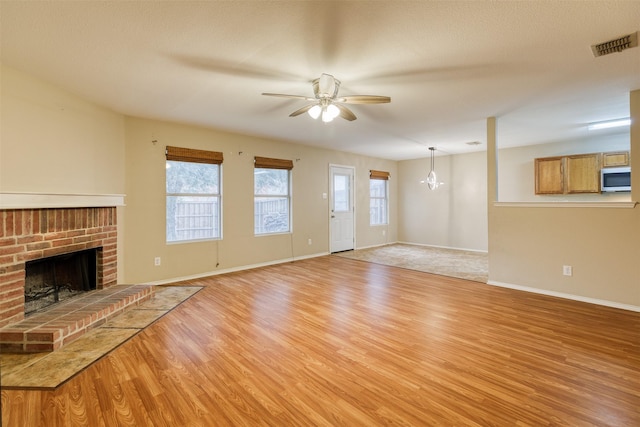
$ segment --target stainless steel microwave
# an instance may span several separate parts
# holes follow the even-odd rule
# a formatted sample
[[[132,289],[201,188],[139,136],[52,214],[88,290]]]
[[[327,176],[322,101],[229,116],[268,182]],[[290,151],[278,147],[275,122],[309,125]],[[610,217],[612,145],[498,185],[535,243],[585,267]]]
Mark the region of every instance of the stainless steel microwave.
[[[631,192],[631,169],[628,165],[624,167],[619,167],[601,168],[601,192]]]

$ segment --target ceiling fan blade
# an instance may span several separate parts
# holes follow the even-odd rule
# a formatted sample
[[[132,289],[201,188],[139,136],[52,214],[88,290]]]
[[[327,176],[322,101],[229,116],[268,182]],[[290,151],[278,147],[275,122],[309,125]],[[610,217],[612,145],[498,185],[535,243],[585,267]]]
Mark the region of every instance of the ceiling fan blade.
[[[342,105],[338,104],[332,104],[335,105],[340,111],[340,117],[341,117],[346,120],[351,121],[356,120],[357,118],[353,112],[346,107]]]
[[[302,114],[308,111],[315,105],[318,105],[316,104],[309,104],[293,112],[288,116],[293,117],[294,117]]]
[[[352,104],[371,104],[386,103],[390,103],[391,99],[387,96],[365,95],[353,95],[349,96],[346,96],[334,99],[337,102]]]
[[[268,96],[281,97],[295,99],[300,99],[307,100],[311,101],[316,99],[314,98],[305,96],[297,95],[284,94],[272,93],[262,93],[262,95]]]

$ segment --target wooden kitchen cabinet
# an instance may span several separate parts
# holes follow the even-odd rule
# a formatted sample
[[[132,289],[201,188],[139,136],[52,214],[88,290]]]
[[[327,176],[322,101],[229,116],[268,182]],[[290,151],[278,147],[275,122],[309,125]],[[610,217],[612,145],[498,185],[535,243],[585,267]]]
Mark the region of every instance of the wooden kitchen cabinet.
[[[592,154],[587,154],[542,158],[538,158],[534,160],[535,170],[535,194],[541,195],[548,194],[566,194],[589,193],[600,193],[600,167],[601,157],[600,153],[594,153]]]
[[[565,171],[566,193],[572,194],[575,193],[600,193],[600,153],[595,154],[573,155],[564,157],[566,162]]]
[[[550,157],[548,158],[535,158],[535,194],[564,194],[564,157]]]
[[[602,154],[602,167],[629,166],[629,154],[628,150],[623,152],[610,152]]]

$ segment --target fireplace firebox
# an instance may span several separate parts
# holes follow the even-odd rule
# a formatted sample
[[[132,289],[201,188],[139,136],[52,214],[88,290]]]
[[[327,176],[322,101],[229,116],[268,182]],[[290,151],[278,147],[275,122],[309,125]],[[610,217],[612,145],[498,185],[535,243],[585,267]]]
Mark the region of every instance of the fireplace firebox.
[[[25,316],[35,313],[55,304],[96,289],[97,277],[97,248],[49,257],[27,262],[25,266],[26,273],[25,282]]]

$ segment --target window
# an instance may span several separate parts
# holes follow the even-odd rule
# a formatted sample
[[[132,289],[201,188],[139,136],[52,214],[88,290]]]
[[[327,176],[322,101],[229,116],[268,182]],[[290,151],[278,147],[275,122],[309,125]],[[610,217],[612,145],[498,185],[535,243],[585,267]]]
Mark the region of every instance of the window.
[[[388,224],[388,187],[389,173],[387,172],[370,170],[370,225],[383,225]]]
[[[332,175],[334,176],[333,183],[333,212],[351,212],[351,202],[350,198],[351,192],[350,184],[351,180],[351,175],[338,173],[337,172]]]
[[[293,166],[292,161],[259,157],[255,157],[254,182],[254,231],[256,235],[291,232],[291,224],[290,209],[291,203],[290,190],[291,186],[290,177]]]
[[[221,194],[220,190],[222,153],[216,152],[167,146],[166,151],[166,242],[180,242],[221,238]]]

